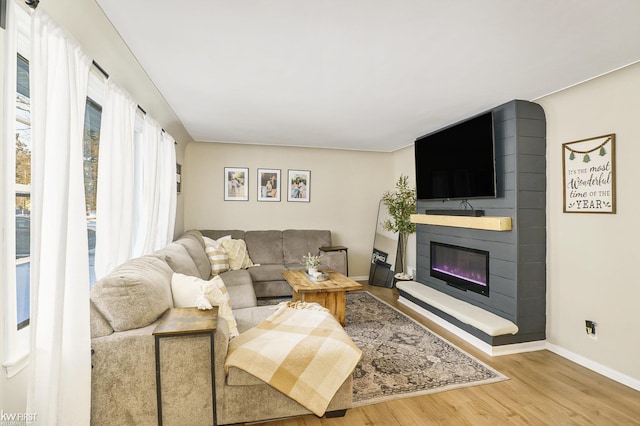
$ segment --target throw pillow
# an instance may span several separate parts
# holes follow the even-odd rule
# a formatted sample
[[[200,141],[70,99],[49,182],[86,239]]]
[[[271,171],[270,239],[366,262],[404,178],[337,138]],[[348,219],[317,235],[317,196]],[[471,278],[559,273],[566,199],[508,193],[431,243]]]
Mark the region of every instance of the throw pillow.
[[[200,287],[203,281],[200,278],[179,273],[174,273],[171,280],[171,287],[174,306],[177,308],[192,307],[196,307],[195,302],[198,296],[202,295],[203,293]]]
[[[228,271],[230,269],[229,262],[229,258],[225,251],[220,247],[215,247],[207,243],[205,250],[210,262],[211,268],[211,275],[217,275],[224,272]]]
[[[220,245],[229,257],[229,263],[231,270],[246,269],[254,265],[250,258],[247,250],[245,240],[239,240],[231,239],[229,240],[223,240]]]
[[[208,245],[218,248],[221,242],[225,240],[230,240],[231,236],[230,235],[226,235],[226,236],[221,237],[216,240],[213,239],[205,236],[202,236],[205,246]]]
[[[173,273],[171,284],[174,304],[175,308],[191,307],[195,307],[200,296],[204,295],[212,306],[218,306],[218,315],[226,320],[229,330],[230,339],[238,335],[237,323],[233,314],[229,295],[222,279],[218,276],[208,281],[192,276],[177,273]]]

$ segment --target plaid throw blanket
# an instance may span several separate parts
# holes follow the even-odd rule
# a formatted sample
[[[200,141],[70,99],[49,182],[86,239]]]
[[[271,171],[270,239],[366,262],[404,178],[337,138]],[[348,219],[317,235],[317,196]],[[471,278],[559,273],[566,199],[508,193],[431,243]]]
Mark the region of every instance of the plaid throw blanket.
[[[243,333],[231,340],[225,365],[226,373],[231,366],[239,368],[260,379],[293,399],[318,416],[322,416],[335,393],[357,365],[362,353],[332,315],[325,309],[316,304],[290,303],[284,302],[275,313],[257,326]]]

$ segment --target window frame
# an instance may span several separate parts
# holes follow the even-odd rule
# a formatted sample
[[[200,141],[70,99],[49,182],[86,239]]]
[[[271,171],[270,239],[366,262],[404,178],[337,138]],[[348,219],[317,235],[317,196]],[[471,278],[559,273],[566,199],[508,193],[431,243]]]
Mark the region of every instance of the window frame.
[[[14,202],[20,195],[31,198],[31,183],[17,183],[14,176],[14,194],[15,192]],[[20,310],[18,302],[18,274],[16,273],[15,281],[16,293],[16,315],[17,329],[20,330],[30,325],[30,308],[29,311],[29,317],[19,323],[17,316]],[[14,267],[29,263],[31,258],[30,241],[29,242],[29,256],[18,258],[18,241],[16,236],[13,246],[15,250],[14,254],[15,259],[15,263]],[[19,124],[27,127],[31,131],[30,111],[28,119],[19,117],[17,113],[14,122],[14,133],[18,135],[18,128]],[[21,61],[25,64],[28,73],[30,64],[28,59],[18,50],[16,61],[17,71]],[[29,110],[31,99],[24,94],[19,93],[18,86],[20,81],[16,73],[16,100],[20,95],[29,100]],[[17,202],[13,204],[14,220],[16,220],[16,228],[13,235],[17,236],[18,227],[17,224]],[[18,168],[17,159],[13,167],[15,176]],[[14,156],[16,155],[17,143],[13,148]],[[29,236],[30,234],[30,215],[29,213]],[[29,167],[29,175],[32,170]],[[30,282],[28,285],[30,292]],[[16,105],[15,109],[17,110],[17,100]],[[26,302],[30,305],[30,301]]]
[[[5,351],[3,364],[8,378],[13,377],[28,365],[30,346],[30,325],[18,328],[17,313],[16,250],[16,221],[15,217],[16,205],[15,200],[18,187],[15,181],[16,169],[16,151],[15,134],[17,117],[16,110],[17,78],[17,60],[20,55],[28,62],[30,24],[28,12],[12,4],[13,14],[9,19],[5,36],[7,40],[5,52],[5,86],[15,89],[10,94],[6,94],[4,98],[4,120],[5,124],[2,157],[3,174],[2,179],[3,196],[2,201],[2,216],[4,232],[1,261],[3,272],[3,284],[4,340]]]

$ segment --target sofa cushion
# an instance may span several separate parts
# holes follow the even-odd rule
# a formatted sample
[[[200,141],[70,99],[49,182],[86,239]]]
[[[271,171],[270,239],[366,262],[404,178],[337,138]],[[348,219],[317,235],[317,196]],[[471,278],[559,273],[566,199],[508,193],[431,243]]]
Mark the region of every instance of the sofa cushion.
[[[175,241],[177,243],[183,246],[191,257],[195,264],[201,278],[208,279],[211,275],[211,267],[206,253],[203,239],[190,234],[185,234]]]
[[[184,246],[175,242],[172,242],[165,247],[151,254],[162,260],[175,272],[192,276],[201,276],[197,266]]]
[[[228,368],[228,372],[226,380],[227,385],[234,386],[246,386],[265,385],[266,383],[254,376],[237,367],[232,366]]]
[[[217,275],[224,272],[228,271],[230,268],[229,261],[229,257],[222,247],[207,244],[205,250],[209,260],[210,267],[209,267],[211,275]]]
[[[254,265],[250,258],[247,250],[245,241],[232,239],[233,240],[223,240],[220,245],[229,257],[229,261],[230,269],[233,270],[245,269]]]
[[[255,266],[247,270],[250,274],[253,282],[273,281],[284,280],[282,272],[288,269],[282,264],[273,264],[275,265],[267,264],[260,264],[260,266]]]
[[[173,306],[171,291],[171,279],[173,272],[165,262],[153,256],[144,256],[129,260],[101,279],[97,281],[91,290],[90,298],[96,308],[110,324],[114,331],[123,331],[147,326],[158,319],[165,311]]]
[[[266,305],[264,306],[260,306],[247,308],[235,309],[234,308],[233,313],[237,323],[238,331],[242,333],[259,324],[277,311],[275,305]]]
[[[301,263],[303,261],[302,256],[309,254],[318,255],[320,247],[331,245],[331,232],[327,230],[285,230],[283,233],[283,241],[284,263],[289,264]]]
[[[254,283],[255,285],[255,294],[258,299],[273,298],[278,298],[291,297],[293,292],[291,287],[284,279],[276,281],[263,281]]]
[[[251,259],[254,263],[265,264],[283,264],[284,262],[283,252],[282,231],[268,230],[270,231],[247,231],[244,238]]]
[[[223,281],[218,275],[209,280],[203,280],[198,277],[191,276],[178,273],[174,273],[171,282],[174,303],[176,308],[192,307],[196,307],[196,300],[199,296],[204,295],[212,306],[218,306],[218,315],[225,319],[228,325],[230,338],[237,336],[238,332],[237,324],[233,314],[229,294]]]
[[[236,271],[228,271],[220,275],[224,282],[230,297],[232,307],[235,309],[253,307],[257,306],[257,300],[254,286],[249,273],[247,270],[238,270]]]

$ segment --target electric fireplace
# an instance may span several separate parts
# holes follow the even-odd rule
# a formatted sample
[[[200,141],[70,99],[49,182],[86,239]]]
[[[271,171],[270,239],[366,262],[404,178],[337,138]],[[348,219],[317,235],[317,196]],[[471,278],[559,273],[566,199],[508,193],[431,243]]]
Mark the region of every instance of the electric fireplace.
[[[489,252],[471,248],[458,246],[431,241],[430,246],[430,257],[431,261],[430,272],[431,276],[445,281],[447,284],[465,291],[471,291],[489,297]]]

